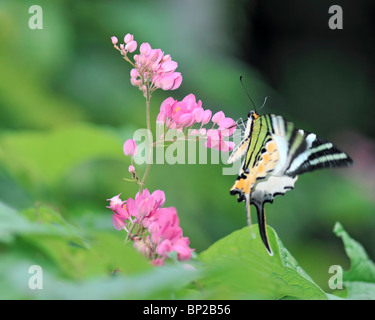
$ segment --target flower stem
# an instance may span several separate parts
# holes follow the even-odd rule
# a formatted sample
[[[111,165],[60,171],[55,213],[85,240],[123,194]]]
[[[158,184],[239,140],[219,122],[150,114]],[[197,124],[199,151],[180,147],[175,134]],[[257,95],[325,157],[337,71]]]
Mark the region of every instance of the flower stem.
[[[151,95],[149,86],[147,83],[146,88],[146,117],[148,136],[148,158],[146,168],[143,176],[141,182],[140,187],[141,191],[143,191],[145,183],[146,180],[150,170],[151,165],[153,141],[151,131],[150,110],[150,103]]]

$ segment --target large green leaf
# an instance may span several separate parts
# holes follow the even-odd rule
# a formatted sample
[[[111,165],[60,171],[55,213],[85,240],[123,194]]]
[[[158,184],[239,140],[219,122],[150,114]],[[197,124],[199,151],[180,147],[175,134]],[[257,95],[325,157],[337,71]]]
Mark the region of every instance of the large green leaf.
[[[267,227],[270,244],[274,253],[272,257],[268,254],[260,238],[257,225],[253,225],[253,229],[256,236],[253,238],[248,227],[239,230],[218,241],[205,251],[200,254],[200,259],[206,263],[212,271],[203,281],[203,285],[208,291],[215,290],[213,294],[215,298],[264,299],[297,298],[302,299],[327,299],[324,293],[302,269],[286,248],[283,245],[275,232],[272,228]]]
[[[349,271],[344,271],[343,276],[343,283],[346,288],[348,293],[347,298],[350,299],[366,299],[375,300],[375,264],[368,256],[365,250],[361,244],[351,238],[340,223],[335,223],[334,230],[335,234],[342,239],[346,252],[351,262],[351,267]]]

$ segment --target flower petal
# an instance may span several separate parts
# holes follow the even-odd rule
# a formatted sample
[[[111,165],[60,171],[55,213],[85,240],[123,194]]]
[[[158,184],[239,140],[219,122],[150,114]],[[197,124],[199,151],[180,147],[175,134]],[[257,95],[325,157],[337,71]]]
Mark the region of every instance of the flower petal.
[[[113,215],[112,216],[112,220],[113,226],[114,226],[116,230],[120,231],[120,230],[124,229],[125,225],[126,227],[126,222],[117,215],[115,214]]]
[[[125,44],[129,43],[129,42],[133,41],[134,36],[131,34],[129,33],[125,35],[124,40]]]
[[[126,156],[135,156],[137,153],[137,146],[135,140],[131,139],[129,139],[124,143],[123,147],[123,151]]]
[[[215,113],[212,118],[212,122],[217,123],[218,123],[223,119],[225,118],[225,115],[223,111],[218,111],[220,112]]]

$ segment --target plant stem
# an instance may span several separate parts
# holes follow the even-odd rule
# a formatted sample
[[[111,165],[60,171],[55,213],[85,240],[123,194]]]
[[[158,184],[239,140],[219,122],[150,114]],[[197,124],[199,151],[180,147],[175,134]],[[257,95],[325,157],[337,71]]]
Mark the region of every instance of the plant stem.
[[[150,110],[150,103],[151,95],[149,86],[147,83],[146,88],[147,86],[146,97],[146,119],[147,123],[148,139],[148,158],[146,168],[143,176],[141,182],[140,187],[141,191],[143,191],[145,183],[146,180],[150,170],[151,165],[153,141],[151,131]]]

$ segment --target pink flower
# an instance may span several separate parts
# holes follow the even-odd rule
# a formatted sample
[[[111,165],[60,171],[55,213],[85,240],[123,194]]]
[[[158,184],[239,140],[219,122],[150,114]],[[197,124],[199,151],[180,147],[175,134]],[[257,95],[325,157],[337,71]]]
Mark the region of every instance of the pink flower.
[[[232,135],[236,129],[236,123],[233,119],[229,118],[222,118],[218,123],[219,127],[219,131],[220,130],[222,135],[227,137]]]
[[[177,252],[177,254],[178,260],[182,261],[186,261],[190,259],[194,250],[194,249],[189,248],[189,244],[190,242],[188,238],[186,237],[182,238],[181,238],[174,242],[173,246],[173,250]]]
[[[152,265],[157,266],[163,266],[164,264],[164,259],[160,258],[156,258],[155,260],[154,258],[151,262]]]
[[[199,130],[199,135],[201,136],[205,136],[207,132],[207,129],[203,128]]]
[[[131,53],[135,51],[137,47],[137,43],[136,41],[132,41],[130,42],[125,45],[125,49],[126,51]]]
[[[210,110],[205,110],[202,118],[202,124],[207,124],[210,120],[212,113],[212,111]]]
[[[195,115],[195,121],[198,123],[202,122],[203,117],[204,113],[204,109],[202,107],[198,107],[193,110],[193,114]]]
[[[173,249],[173,247],[171,242],[169,239],[166,239],[161,242],[161,244],[160,242],[156,248],[156,253],[165,258],[166,258],[168,253],[170,253]]]
[[[125,46],[124,44],[120,44],[120,46],[117,46],[118,41],[117,37],[113,36],[111,38],[112,43],[117,50],[120,51],[121,55],[126,56],[128,52],[132,53],[133,52],[136,50],[137,46],[137,42],[133,40],[133,35],[132,35],[128,33],[124,38]]]
[[[111,40],[113,45],[115,45],[119,42],[118,41],[117,37],[113,36],[112,35]]]
[[[216,113],[215,114],[212,118],[212,122],[216,123],[218,124],[221,120],[225,118],[225,116],[224,112],[220,111]]]
[[[181,73],[175,71],[178,66],[177,62],[173,61],[169,54],[165,55],[161,49],[152,49],[149,43],[142,43],[139,48],[139,54],[134,55],[134,68],[131,73],[131,77],[130,81],[133,86],[138,86],[140,90],[142,90],[145,96],[147,95],[147,88],[149,88],[149,94],[160,87],[163,90],[174,90],[180,87],[182,80]],[[118,39],[113,36],[111,40],[115,48],[124,56],[127,61],[130,61],[126,53],[133,53],[137,48],[137,43],[134,39],[134,35],[127,33],[124,38],[124,44],[117,45]]]
[[[161,105],[159,113],[157,117],[159,124],[166,123],[169,128],[177,128],[190,127],[195,123],[200,122],[204,115],[204,111],[202,107],[202,103],[201,100],[196,101],[196,98],[194,94],[189,94],[181,101],[177,101],[170,97],[164,100]]]
[[[138,192],[135,197],[135,199],[129,198],[126,203],[127,203],[127,211],[129,215],[135,218],[137,222],[143,220],[143,227],[147,228],[154,219],[153,216],[158,209],[164,205],[165,201],[165,196],[164,192],[160,190],[156,190],[154,193],[150,194],[148,190],[144,189],[141,193]]]
[[[129,42],[133,41],[134,37],[132,34],[129,33],[125,35],[124,39],[124,43],[128,44]]]
[[[220,129],[225,129],[233,127],[236,127],[236,123],[233,119],[229,118],[225,118],[227,117],[223,118],[218,122],[219,128]]]
[[[157,247],[156,248],[156,253],[163,257],[164,258],[168,257],[168,254],[174,251],[176,251],[178,260],[183,261],[189,260],[191,257],[192,253],[194,250],[190,248],[189,247],[189,241],[187,237],[183,238],[181,237],[173,241],[166,239],[159,243]]]
[[[129,215],[126,209],[126,204],[125,206],[126,201],[122,201],[120,198],[120,194],[118,195],[113,197],[109,199],[106,201],[110,201],[110,205],[106,207],[109,208],[113,211],[112,221],[114,226],[116,230],[120,230],[125,228],[123,227],[126,227],[126,222],[129,218]]]
[[[106,207],[109,208],[112,210],[115,210],[119,205],[122,206],[125,201],[123,201],[120,199],[120,195],[122,194],[118,194],[118,195],[113,197],[109,199],[106,200],[109,201],[110,201],[110,205]]]
[[[175,221],[174,216],[178,219],[177,216],[177,212],[175,208],[173,207],[164,208],[163,209],[161,205],[158,205],[154,211],[147,217],[145,218],[143,223],[144,227],[152,228],[149,231],[153,238],[154,243],[159,241],[155,239],[160,239],[160,236],[164,236],[162,228],[164,228],[167,226],[162,222],[166,219],[170,219]],[[157,224],[154,223],[157,222]]]
[[[152,193],[152,197],[154,197],[155,201],[156,202],[158,207],[162,207],[165,203],[166,197],[165,198],[165,193],[161,190],[157,190]]]
[[[126,227],[126,223],[125,220],[118,216],[119,215],[114,214],[113,216],[112,214],[112,221],[113,225],[115,228],[115,229],[119,231],[125,228]]]
[[[177,72],[175,72],[168,74],[164,75],[160,75],[153,78],[154,83],[155,87],[161,88],[161,89],[165,91],[170,90],[174,90],[178,88],[181,84],[182,82],[182,78],[181,73]]]
[[[120,200],[120,194],[109,199],[110,205],[108,206],[114,213],[112,218],[114,227],[118,230],[126,229],[127,223],[130,219],[132,228],[129,230],[133,230],[134,224],[137,224],[138,228],[135,235],[127,236],[134,241],[133,247],[149,259],[154,258],[151,262],[154,265],[163,265],[165,260],[171,252],[176,251],[178,260],[183,261],[190,260],[193,249],[189,248],[189,239],[183,236],[183,232],[180,226],[177,211],[174,207],[163,207],[165,203],[165,193],[161,190],[156,190],[151,194],[146,188],[142,192],[138,192],[134,199],[130,198],[125,201]],[[145,233],[145,229],[148,229],[149,236],[139,236]]]
[[[223,140],[223,136],[221,130],[217,129],[211,129],[207,131],[207,139],[206,144],[205,144],[207,148],[213,148],[217,150],[221,151],[225,153],[230,151],[233,150],[234,146],[234,142],[230,141]]]
[[[230,137],[235,132],[236,126],[236,122],[232,119],[225,116],[223,111],[216,112],[212,118],[212,111],[208,109],[203,109],[201,99],[197,102],[194,94],[189,94],[181,101],[177,101],[170,97],[163,101],[160,107],[160,111],[157,117],[157,124],[165,124],[168,129],[174,129],[181,130],[184,128],[189,128],[196,124],[201,124],[200,128],[191,130],[189,134],[198,138],[207,138],[206,145],[207,148],[213,148],[223,152],[227,152],[234,149],[234,142],[224,140],[224,137]],[[211,120],[214,124],[210,130],[202,127]],[[218,125],[218,129],[213,129],[216,123]]]
[[[199,130],[198,129],[194,129],[190,131],[190,135],[193,136],[197,136],[199,134]]]
[[[152,49],[149,43],[142,43],[140,47],[140,54],[134,56],[136,69],[138,72],[137,76],[133,75],[131,79],[131,84],[139,86],[140,90],[144,90],[138,80],[141,80],[142,85],[149,83],[151,92],[160,87],[163,90],[175,90],[182,84],[182,77],[180,73],[175,71],[179,65],[171,59],[170,55],[164,55],[164,52],[160,49]]]
[[[131,53],[135,51],[137,47],[137,42],[133,40],[134,36],[128,33],[124,38],[125,45],[125,49],[126,51]]]
[[[137,153],[137,147],[136,143],[133,139],[129,139],[124,143],[123,147],[123,151],[126,156],[130,156],[129,155],[132,157],[136,155]]]

